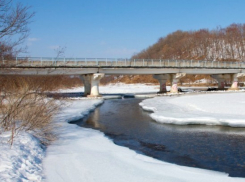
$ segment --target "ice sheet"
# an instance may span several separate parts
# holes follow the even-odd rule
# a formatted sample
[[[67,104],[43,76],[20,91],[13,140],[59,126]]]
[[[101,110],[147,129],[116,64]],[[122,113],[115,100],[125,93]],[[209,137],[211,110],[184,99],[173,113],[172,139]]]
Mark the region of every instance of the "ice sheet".
[[[166,123],[182,125],[191,124],[221,125],[236,127],[245,127],[245,93],[215,93],[211,94],[189,95],[182,96],[168,97],[158,97],[151,99],[147,99],[140,103],[143,109],[154,111],[150,115],[155,121],[162,123]]]

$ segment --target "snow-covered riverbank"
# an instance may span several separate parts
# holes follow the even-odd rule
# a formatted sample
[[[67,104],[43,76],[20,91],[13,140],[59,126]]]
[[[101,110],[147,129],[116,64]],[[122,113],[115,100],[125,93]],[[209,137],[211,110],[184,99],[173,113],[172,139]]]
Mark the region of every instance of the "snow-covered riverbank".
[[[5,143],[1,143],[0,150],[0,181],[51,181],[49,182],[83,181],[87,182],[102,181],[155,181],[213,181],[245,181],[245,178],[230,178],[227,174],[211,171],[181,166],[160,161],[137,153],[125,147],[115,145],[111,140],[104,136],[104,134],[96,130],[83,128],[68,123],[68,121],[80,118],[85,116],[99,104],[103,102],[102,100],[84,99],[76,99],[78,100],[67,101],[66,105],[54,119],[60,126],[57,130],[59,136],[57,140],[45,150],[42,149],[39,142],[31,136],[27,134],[19,135],[12,149]],[[142,102],[147,105],[156,103],[157,106],[165,107],[164,102],[167,97],[157,97],[152,100],[150,99]],[[217,97],[216,100],[223,104],[231,104],[231,99],[225,99]],[[240,100],[240,104],[235,108],[243,107],[243,97],[241,93],[241,99],[236,98],[235,100]],[[195,96],[188,96],[188,99],[195,101]],[[182,101],[180,105],[184,108],[186,101]],[[215,109],[205,111],[207,112],[215,112]],[[207,100],[209,95],[203,95]],[[186,97],[175,97],[180,99]],[[200,107],[202,111],[206,108]],[[139,92],[143,91],[141,87]],[[231,93],[222,95],[228,95]]]
[[[244,110],[245,98],[245,93],[217,93],[213,94],[187,95],[179,97],[173,97],[169,98],[165,97],[158,97],[151,99],[147,99],[140,103],[143,109],[154,112],[150,116],[156,121],[160,123],[165,123],[182,125],[191,124],[219,125],[222,125],[236,127],[245,127],[245,114]]]
[[[77,134],[76,131],[79,131],[81,128],[75,125],[68,124],[69,121],[84,117],[98,105],[104,102],[102,100],[82,99],[80,100],[62,101],[63,106],[61,110],[54,118],[54,122],[58,124],[57,133],[58,140],[49,146],[48,145],[47,151],[44,146],[41,145],[39,141],[30,134],[22,132],[18,135],[16,137],[12,146],[9,145],[8,141],[10,133],[6,132],[0,135],[0,181],[14,182],[25,181],[46,181],[46,176],[48,177],[45,171],[47,171],[45,165],[43,168],[43,159],[49,157],[49,152],[53,146],[57,146],[61,142],[64,147],[67,140],[72,140],[74,135],[74,141]],[[73,167],[71,163],[71,168]],[[62,158],[59,159],[62,160]]]

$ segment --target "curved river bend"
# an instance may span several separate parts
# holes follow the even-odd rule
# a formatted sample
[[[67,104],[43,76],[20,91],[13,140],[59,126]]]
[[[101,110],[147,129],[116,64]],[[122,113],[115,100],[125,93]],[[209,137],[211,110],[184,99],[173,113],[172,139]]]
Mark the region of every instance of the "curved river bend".
[[[245,177],[245,128],[235,128],[220,126],[212,126],[194,125],[180,126],[164,124],[159,124],[151,119],[148,112],[143,111],[139,104],[143,100],[139,99],[127,99],[121,100],[117,100],[107,100],[86,118],[73,122],[83,127],[87,127],[97,129],[103,132],[117,144],[128,147],[136,151],[144,154],[164,161],[181,165],[201,168],[225,172],[234,177]]]

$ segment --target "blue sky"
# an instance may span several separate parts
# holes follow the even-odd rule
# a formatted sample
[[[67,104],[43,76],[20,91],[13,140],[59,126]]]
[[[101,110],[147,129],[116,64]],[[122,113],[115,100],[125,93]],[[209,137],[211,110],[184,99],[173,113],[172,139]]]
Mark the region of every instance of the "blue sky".
[[[245,13],[244,9],[245,5],[245,0],[41,0],[20,0],[25,5],[32,6],[31,10],[37,13],[30,24],[31,32],[29,37],[26,42],[28,46],[28,56],[45,56],[56,57],[55,49],[60,46],[66,48],[65,57],[110,58],[129,58],[134,54],[142,50],[155,43],[161,37],[163,37],[172,32],[178,30],[197,30],[203,28],[214,29],[218,26],[225,27],[233,23],[245,23]]]

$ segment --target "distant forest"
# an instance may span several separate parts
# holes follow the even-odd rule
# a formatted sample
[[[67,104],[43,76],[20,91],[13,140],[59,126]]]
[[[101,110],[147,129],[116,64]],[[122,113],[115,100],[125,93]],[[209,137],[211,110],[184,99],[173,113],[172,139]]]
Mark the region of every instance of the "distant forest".
[[[159,39],[158,42],[137,54],[132,57],[134,59],[166,59],[189,60],[209,60],[232,61],[245,61],[245,24],[232,24],[225,28],[219,27],[213,30],[202,29],[195,31],[183,31],[179,30],[174,32],[170,34],[165,37]]]

